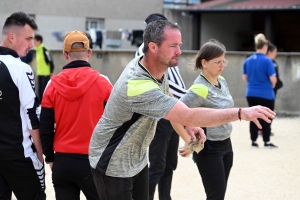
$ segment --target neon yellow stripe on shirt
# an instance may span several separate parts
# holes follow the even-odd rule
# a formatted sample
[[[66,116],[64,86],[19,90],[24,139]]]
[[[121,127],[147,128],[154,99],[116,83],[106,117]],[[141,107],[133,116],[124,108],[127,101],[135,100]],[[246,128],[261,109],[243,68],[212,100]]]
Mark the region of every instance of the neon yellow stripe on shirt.
[[[218,76],[223,80],[224,80],[226,79],[222,76]]]
[[[199,96],[200,96],[206,99],[206,98],[208,95],[208,87],[203,84],[194,84],[188,89],[192,91]]]
[[[137,96],[153,89],[159,89],[159,86],[157,84],[150,80],[128,80],[127,96],[134,97],[132,96]]]

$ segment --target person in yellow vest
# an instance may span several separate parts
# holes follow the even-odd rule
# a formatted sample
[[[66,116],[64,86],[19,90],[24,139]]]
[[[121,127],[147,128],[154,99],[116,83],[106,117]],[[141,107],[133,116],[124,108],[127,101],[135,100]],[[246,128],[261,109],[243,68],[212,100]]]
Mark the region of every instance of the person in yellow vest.
[[[43,93],[48,82],[53,74],[54,67],[53,60],[49,51],[42,42],[43,42],[43,37],[40,35],[36,34],[34,39],[34,43],[36,52],[36,58],[37,70],[36,75],[37,73],[38,89],[38,96],[41,103]]]

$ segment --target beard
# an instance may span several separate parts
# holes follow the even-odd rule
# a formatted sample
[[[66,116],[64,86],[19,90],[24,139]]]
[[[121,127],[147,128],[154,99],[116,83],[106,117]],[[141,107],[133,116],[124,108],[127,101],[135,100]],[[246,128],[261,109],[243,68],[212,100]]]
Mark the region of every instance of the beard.
[[[178,66],[178,57],[173,57],[169,63],[169,66],[167,67],[174,67]]]
[[[162,54],[161,53],[159,57],[160,63],[168,68],[169,67],[174,67],[178,66],[178,62],[179,56],[175,56],[170,59],[167,59],[166,56],[165,56]]]
[[[167,67],[174,67],[178,66],[178,62],[179,56],[175,56],[173,57],[172,57],[170,61],[167,62]]]

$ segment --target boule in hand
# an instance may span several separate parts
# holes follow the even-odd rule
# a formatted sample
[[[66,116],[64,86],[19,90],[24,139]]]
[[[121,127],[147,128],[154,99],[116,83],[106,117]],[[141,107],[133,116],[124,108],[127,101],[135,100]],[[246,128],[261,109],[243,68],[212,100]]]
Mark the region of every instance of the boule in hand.
[[[198,134],[194,136],[196,136],[196,141],[193,141],[191,138],[191,140],[186,148],[188,150],[193,152],[194,150],[197,154],[198,153],[204,148],[204,143],[200,144],[199,145],[200,135]]]

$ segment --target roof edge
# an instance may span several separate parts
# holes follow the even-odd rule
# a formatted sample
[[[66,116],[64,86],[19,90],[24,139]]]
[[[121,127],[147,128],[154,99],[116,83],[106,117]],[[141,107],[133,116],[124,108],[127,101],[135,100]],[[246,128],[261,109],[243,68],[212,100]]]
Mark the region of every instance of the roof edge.
[[[222,8],[207,8],[203,9],[193,8],[186,8],[188,7],[182,8],[175,8],[165,7],[163,8],[167,10],[182,11],[200,12],[229,12],[246,11],[295,11],[300,10],[300,7],[292,8],[237,8],[239,9],[234,8],[230,8],[226,9]]]

